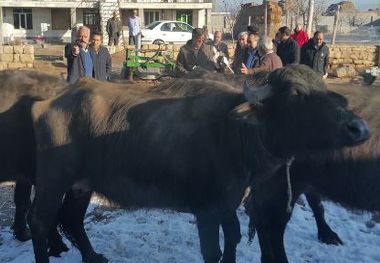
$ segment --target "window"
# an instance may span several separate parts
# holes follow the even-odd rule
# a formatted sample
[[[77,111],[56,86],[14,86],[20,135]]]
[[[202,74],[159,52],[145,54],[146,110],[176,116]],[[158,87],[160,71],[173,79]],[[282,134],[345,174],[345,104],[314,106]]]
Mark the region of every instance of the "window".
[[[83,12],[83,19],[84,25],[90,28],[91,32],[95,31],[99,31],[100,27],[100,18],[99,13],[97,9],[84,9]]]
[[[146,29],[148,29],[152,30],[159,24],[161,23],[157,21],[155,22],[154,22],[146,26]]]
[[[164,23],[161,27],[161,31],[166,31],[170,32],[171,31],[175,31],[175,24],[171,22],[167,22],[169,23]]]
[[[193,28],[186,24],[182,23],[175,23],[176,25],[177,30],[181,32],[190,32],[190,34],[193,30]]]
[[[32,16],[32,9],[16,8],[13,9],[14,27],[16,29],[33,29]]]
[[[145,11],[144,14],[144,23],[147,25],[153,22],[160,20],[160,18],[159,11]]]
[[[52,20],[52,25],[51,29],[56,30],[65,30],[70,29],[71,19],[70,9],[53,9],[51,10]]]

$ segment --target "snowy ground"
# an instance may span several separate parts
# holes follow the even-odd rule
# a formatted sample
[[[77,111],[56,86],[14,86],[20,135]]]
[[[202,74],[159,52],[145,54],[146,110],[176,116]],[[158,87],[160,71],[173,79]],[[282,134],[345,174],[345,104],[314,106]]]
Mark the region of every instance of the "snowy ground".
[[[195,221],[193,215],[177,213],[169,210],[147,210],[127,211],[119,209],[104,209],[93,203],[88,211],[86,221],[86,228],[96,251],[103,253],[112,262],[155,263],[179,263],[202,262]],[[380,224],[369,227],[365,226],[371,217],[370,214],[353,213],[331,203],[325,202],[327,220],[343,240],[345,246],[330,246],[322,244],[317,240],[316,231],[313,215],[308,207],[297,205],[287,229],[285,237],[286,249],[290,262],[343,262],[347,263],[368,262],[380,262]],[[24,243],[14,240],[9,227],[0,227],[0,262],[25,263],[34,262],[31,241]],[[247,227],[248,217],[239,209],[239,217],[241,222],[243,237],[238,249],[238,262],[260,262],[260,251],[256,237],[251,245],[247,244]],[[58,259],[52,259],[51,262],[59,262],[70,263],[81,262],[81,258],[77,249],[71,247],[70,251],[64,254]]]

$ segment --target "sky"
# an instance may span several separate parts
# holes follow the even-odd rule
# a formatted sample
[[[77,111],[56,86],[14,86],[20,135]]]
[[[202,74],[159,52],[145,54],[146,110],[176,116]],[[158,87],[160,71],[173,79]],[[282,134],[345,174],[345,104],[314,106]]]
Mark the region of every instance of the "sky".
[[[352,1],[359,10],[368,10],[369,8],[373,8],[380,7],[380,0],[352,0]],[[341,1],[342,0],[315,0],[316,3],[323,1],[327,4],[325,5],[328,6],[331,4],[337,3]],[[247,3],[252,2],[260,4],[264,1],[261,0],[244,0],[243,2]],[[222,0],[215,0],[219,8],[219,11],[222,4]],[[237,2],[241,2],[238,0],[226,0],[229,1],[230,3]]]

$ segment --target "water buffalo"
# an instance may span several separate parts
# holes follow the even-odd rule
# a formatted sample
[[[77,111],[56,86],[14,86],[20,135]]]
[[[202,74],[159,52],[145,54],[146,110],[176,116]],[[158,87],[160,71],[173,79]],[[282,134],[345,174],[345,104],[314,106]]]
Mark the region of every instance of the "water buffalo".
[[[22,71],[6,70],[0,72],[0,142],[1,146],[0,155],[0,182],[9,181],[16,181],[16,185],[14,198],[16,209],[13,227],[13,231],[16,238],[21,241],[25,241],[30,239],[30,233],[26,223],[26,214],[30,206],[31,182],[34,175],[35,163],[35,144],[32,121],[30,114],[31,106],[34,101],[46,99],[52,97],[64,87],[64,83],[58,78],[33,71]]]
[[[222,262],[235,262],[236,246],[240,240],[240,228],[235,210],[239,205],[246,186],[269,177],[292,158],[358,144],[368,139],[369,133],[366,123],[345,109],[344,98],[323,88],[309,80],[316,75],[309,69],[302,66],[289,66],[271,73],[267,86],[255,90],[245,89],[244,93],[222,82],[202,80],[188,80],[189,84],[226,86],[216,93],[187,97],[170,97],[140,90],[127,90],[90,80],[84,80],[54,99],[35,103],[32,109],[37,145],[36,197],[29,217],[35,255],[37,263],[48,262],[47,243],[48,231],[53,225],[58,212],[63,205],[62,225],[80,250],[84,262],[106,262],[105,258],[94,251],[83,228],[83,219],[89,200],[88,192],[95,191],[120,204],[129,207],[167,207],[196,214],[202,254],[205,262],[218,262],[221,256],[219,244],[219,225],[224,230],[225,246]],[[75,203],[76,192],[84,193],[81,198],[87,202]],[[298,81],[290,81],[288,75],[298,76]]]
[[[367,120],[372,133],[371,138],[365,143],[359,146],[336,152],[324,158],[297,160],[291,169],[291,173],[293,192],[293,204],[300,194],[306,193],[315,214],[319,232],[326,232],[325,235],[330,236],[331,240],[336,242],[340,241],[339,237],[332,231],[323,218],[323,208],[320,203],[320,195],[351,209],[356,209],[370,211],[380,211],[380,205],[378,194],[380,190],[380,150],[379,146],[380,132],[380,123],[378,113],[380,109],[380,96],[376,89],[335,87],[333,90],[342,94],[348,99],[350,107],[357,114]],[[284,179],[284,170],[278,172],[273,178],[261,182],[253,186],[254,195],[247,208],[251,221],[252,227],[256,228],[262,253],[262,262],[287,262],[283,241],[283,237],[286,225],[292,213],[287,213],[284,199],[287,194],[287,185]]]

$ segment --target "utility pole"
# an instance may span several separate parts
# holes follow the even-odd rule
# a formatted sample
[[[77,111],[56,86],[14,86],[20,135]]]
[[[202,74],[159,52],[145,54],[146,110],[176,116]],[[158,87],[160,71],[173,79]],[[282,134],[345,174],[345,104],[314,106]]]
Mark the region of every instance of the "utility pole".
[[[3,9],[1,5],[0,6],[0,46],[2,46],[4,42],[3,33]]]
[[[309,13],[308,17],[307,32],[309,36],[311,36],[312,30],[313,19],[314,9],[314,0],[309,0]]]
[[[264,2],[265,13],[264,14],[264,36],[267,37],[268,35],[268,2],[267,0],[263,0]]]
[[[337,12],[336,10],[334,21],[333,31],[332,42],[330,43],[335,44],[337,30],[337,26],[339,19],[339,15],[341,7],[341,5],[338,5]]]

